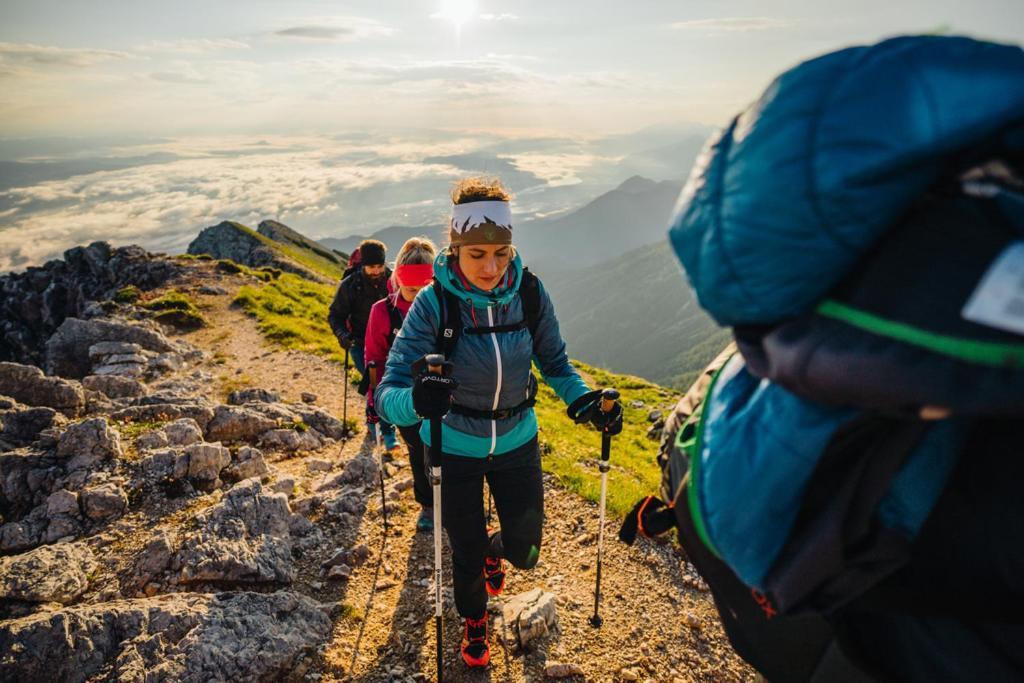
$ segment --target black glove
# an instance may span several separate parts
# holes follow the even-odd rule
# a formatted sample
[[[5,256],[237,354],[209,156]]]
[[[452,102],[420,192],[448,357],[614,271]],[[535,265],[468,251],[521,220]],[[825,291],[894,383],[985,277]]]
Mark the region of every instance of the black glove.
[[[366,409],[366,418],[367,424],[375,424],[379,423],[380,419],[374,407],[367,402]]]
[[[619,402],[615,400],[611,411],[605,412],[600,409],[601,398],[605,392],[601,390],[595,390],[583,395],[571,403],[567,409],[567,415],[578,424],[589,422],[595,426],[598,430],[609,435],[618,435],[622,430],[623,411]],[[618,393],[613,391],[612,396],[618,398]]]
[[[453,399],[453,394],[459,384],[453,377],[430,373],[426,373],[414,379],[412,390],[412,399],[415,412],[424,419],[439,419],[449,412]]]
[[[623,426],[623,411],[620,404],[617,400],[613,405],[612,410],[607,412],[601,410],[599,404],[595,404],[594,408],[591,412],[589,419],[591,423],[597,430],[614,436],[622,432]]]
[[[337,337],[340,345],[343,349],[348,350],[353,346],[354,341],[351,335],[344,334]]]
[[[650,538],[657,536],[677,526],[673,509],[656,497],[648,496],[637,503],[624,520],[619,532],[619,539],[628,545],[632,545],[638,534]]]

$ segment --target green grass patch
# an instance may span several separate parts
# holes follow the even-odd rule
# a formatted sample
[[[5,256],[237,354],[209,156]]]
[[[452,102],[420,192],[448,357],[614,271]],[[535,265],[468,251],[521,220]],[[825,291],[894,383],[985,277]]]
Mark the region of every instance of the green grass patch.
[[[130,304],[135,303],[140,298],[141,294],[139,288],[133,285],[129,285],[118,290],[114,296],[114,300],[119,303]]]
[[[142,307],[154,313],[153,319],[163,324],[185,330],[194,330],[208,325],[207,321],[191,299],[186,294],[176,291],[171,291],[164,295],[141,304]]]
[[[328,309],[335,293],[333,286],[312,282],[290,273],[284,273],[278,279],[260,286],[247,285],[240,288],[233,302],[255,319],[261,332],[270,340],[283,347],[327,356],[339,362],[343,359],[342,352],[327,322]]]
[[[624,410],[624,427],[622,433],[612,438],[608,492],[608,511],[612,516],[623,516],[641,497],[657,492],[660,481],[660,473],[655,460],[658,444],[645,436],[651,424],[646,419],[650,410],[672,402],[673,391],[636,377],[617,374],[573,361],[594,388],[609,387],[619,389]],[[562,486],[588,500],[599,502],[600,488],[600,474],[598,468],[601,444],[601,435],[589,425],[576,425],[566,414],[566,406],[548,386],[541,382],[536,410],[541,430],[539,436],[542,448],[544,470],[554,475]],[[643,408],[631,408],[633,401],[643,401]]]
[[[160,429],[168,423],[167,421],[154,421],[150,422],[116,422],[115,425],[121,437],[133,443],[137,438],[143,434]]]

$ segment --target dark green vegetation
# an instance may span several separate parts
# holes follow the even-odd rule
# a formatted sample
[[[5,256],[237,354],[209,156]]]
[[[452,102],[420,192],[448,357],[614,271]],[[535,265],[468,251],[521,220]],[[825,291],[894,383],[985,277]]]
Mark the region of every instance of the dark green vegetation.
[[[342,357],[339,346],[327,322],[327,312],[334,295],[334,287],[309,281],[291,273],[284,273],[278,278],[261,286],[247,285],[240,288],[234,302],[256,319],[259,329],[267,338],[284,347],[328,356],[340,362]]]
[[[568,274],[540,275],[552,298],[571,355],[592,364],[643,377],[684,391],[705,366],[729,341],[729,332],[717,326],[699,306],[668,244],[660,243],[628,252],[594,268]]]

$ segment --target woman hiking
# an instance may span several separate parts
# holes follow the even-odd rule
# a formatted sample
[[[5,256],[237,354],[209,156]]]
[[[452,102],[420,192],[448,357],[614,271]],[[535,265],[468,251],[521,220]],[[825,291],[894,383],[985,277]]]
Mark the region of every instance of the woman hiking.
[[[387,359],[386,372],[376,391],[376,407],[382,418],[403,427],[425,420],[419,436],[429,444],[430,434],[425,419],[443,417],[442,517],[452,550],[455,605],[465,624],[460,654],[469,667],[484,667],[489,661],[486,606],[489,595],[499,595],[505,584],[505,559],[519,569],[531,569],[539,559],[543,520],[543,485],[535,414],[532,408],[538,384],[530,371],[535,360],[545,380],[567,404],[590,392],[568,359],[550,298],[534,275],[525,270],[512,242],[513,232],[509,194],[498,180],[470,178],[458,182],[451,193],[450,245],[434,262],[435,284],[416,297]],[[441,386],[412,375],[411,364],[435,352],[444,352],[450,362],[455,386]],[[603,414],[595,403],[585,418],[610,433],[621,431],[621,406]],[[495,501],[500,530],[487,529],[483,504],[484,477]]]
[[[371,308],[365,338],[365,359],[368,368],[372,366],[383,372],[388,355],[406,316],[419,291],[431,283],[433,276],[433,262],[436,255],[436,246],[424,236],[407,240],[400,249],[392,279],[394,293],[377,303]],[[424,463],[424,447],[419,435],[420,422],[398,427],[407,446],[414,479],[414,496],[421,509],[417,522],[417,531],[429,531],[433,529],[432,494]],[[367,396],[367,417],[371,424],[380,422],[374,406],[374,390],[376,382],[371,379],[371,389]],[[382,423],[382,434],[386,434],[386,423]]]

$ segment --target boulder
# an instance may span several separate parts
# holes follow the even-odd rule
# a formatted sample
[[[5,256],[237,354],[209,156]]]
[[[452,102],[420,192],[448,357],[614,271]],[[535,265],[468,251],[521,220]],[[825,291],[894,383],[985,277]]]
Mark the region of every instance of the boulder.
[[[0,438],[12,444],[24,445],[36,441],[39,437],[41,432],[64,424],[67,420],[54,409],[49,407],[35,407],[31,408],[17,409],[5,411],[0,417],[3,427],[0,431]]]
[[[54,408],[71,418],[80,415],[85,407],[85,394],[81,384],[56,377],[48,377],[37,367],[7,362],[0,362],[0,393],[28,406],[42,406]]]
[[[296,410],[299,414],[303,422],[316,431],[323,435],[337,440],[342,440],[345,436],[345,429],[342,421],[329,414],[327,411],[316,407],[304,406],[297,406]]]
[[[166,531],[158,531],[143,549],[135,559],[131,576],[125,587],[126,593],[138,593],[149,583],[168,568],[175,550],[175,539]]]
[[[81,378],[89,374],[93,364],[88,352],[95,344],[105,341],[128,342],[149,351],[160,353],[174,351],[174,346],[163,334],[137,322],[123,322],[99,319],[85,320],[71,317],[66,319],[47,341],[45,354],[46,358],[45,366],[48,373],[64,377]],[[98,371],[90,374],[105,374]]]
[[[229,394],[227,401],[229,405],[240,405],[251,402],[276,403],[281,400],[279,393],[261,388],[250,388],[233,391]]]
[[[269,473],[269,469],[261,452],[257,449],[250,447],[242,447],[238,451],[233,462],[223,471],[222,476],[229,481],[236,482],[253,477],[261,477]]]
[[[109,416],[114,420],[128,422],[148,422],[173,421],[184,418],[191,418],[204,430],[214,417],[214,410],[210,407],[194,402],[189,404],[158,403],[133,406],[116,411]]]
[[[264,449],[289,452],[308,451],[315,451],[323,447],[324,443],[318,433],[309,429],[302,431],[294,429],[273,429],[263,433],[259,439],[259,445]]]
[[[80,494],[81,508],[87,518],[98,521],[109,519],[121,515],[127,509],[128,501],[125,491],[120,487],[112,483],[109,483],[83,490]]]
[[[111,399],[132,398],[145,395],[146,391],[144,385],[131,378],[107,374],[109,375],[89,375],[82,379],[82,385],[85,389],[98,392]]]
[[[254,440],[261,434],[277,427],[276,422],[258,412],[242,407],[221,405],[215,409],[213,418],[206,428],[206,438],[212,441],[230,442],[243,440],[248,441]]]
[[[110,427],[104,418],[92,418],[72,425],[61,435],[57,447],[57,457],[70,458],[66,468],[70,471],[85,468],[92,468],[103,462],[122,457],[123,453],[118,432]]]
[[[166,433],[162,429],[158,429],[144,433],[137,437],[135,443],[137,449],[142,450],[153,450],[165,447],[169,445],[169,440]]]
[[[30,602],[56,602],[64,604],[72,603],[88,589],[90,576],[97,566],[95,557],[90,549],[81,543],[66,543],[40,547],[23,554],[10,557],[0,558],[0,598]]]
[[[214,582],[235,584],[244,583],[291,583],[295,574],[290,533],[291,512],[285,495],[264,493],[258,479],[253,478],[241,482],[225,494],[222,501],[200,514],[197,520],[199,530],[184,540],[172,563],[172,569],[178,573],[180,583]]]
[[[557,624],[556,599],[555,595],[538,588],[510,597],[502,608],[502,614],[494,620],[494,628],[500,639],[511,652],[516,653],[526,648],[534,641],[547,635]]]
[[[188,476],[199,490],[209,491],[221,485],[220,476],[221,471],[231,463],[231,455],[229,450],[218,443],[197,443],[186,447],[183,452],[188,456]]]
[[[268,594],[233,592],[216,595],[187,593],[46,611],[0,623],[0,670],[6,680],[32,681],[39,680],[83,681],[101,678],[122,681],[254,681],[287,679],[302,658],[330,639],[331,622],[318,603],[304,596],[285,591]]]
[[[95,361],[112,356],[140,356],[143,352],[143,347],[135,343],[116,341],[105,341],[91,345],[88,350],[88,354],[91,361]]]
[[[195,420],[191,418],[181,418],[165,426],[163,430],[169,444],[184,446],[202,442],[203,440],[203,431]]]

